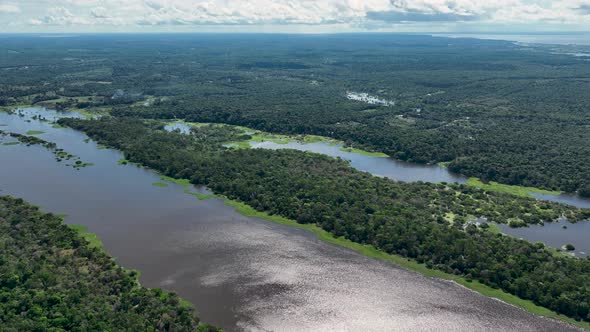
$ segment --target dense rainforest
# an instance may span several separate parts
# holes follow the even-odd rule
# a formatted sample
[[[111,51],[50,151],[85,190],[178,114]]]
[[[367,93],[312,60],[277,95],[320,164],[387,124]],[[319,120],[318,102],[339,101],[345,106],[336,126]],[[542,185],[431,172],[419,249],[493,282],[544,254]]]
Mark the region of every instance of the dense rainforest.
[[[46,213],[20,199],[0,195],[0,330],[8,332],[27,331],[206,331],[218,331],[207,325],[200,324],[192,307],[182,302],[177,295],[157,289],[148,289],[139,285],[137,272],[122,269],[101,249],[92,246],[74,230],[64,224],[59,216]]]
[[[568,206],[453,184],[401,183],[355,170],[344,161],[316,154],[292,150],[238,149],[225,148],[220,142],[238,139],[244,135],[235,128],[213,126],[193,128],[190,135],[165,131],[161,122],[128,118],[104,117],[96,120],[62,119],[58,123],[83,131],[100,143],[123,151],[128,160],[147,166],[171,177],[189,179],[193,184],[206,185],[216,193],[245,203],[260,211],[283,216],[304,223],[314,224],[333,234],[360,243],[372,245],[388,253],[397,254],[449,273],[463,276],[503,290],[578,320],[590,321],[590,261],[570,257],[538,243],[531,243],[493,232],[488,228],[469,222],[470,216],[483,216],[500,223],[516,219],[526,223],[549,222],[563,215],[574,221],[590,218],[590,211]]]
[[[586,51],[580,46],[543,46],[500,41],[389,34],[329,35],[202,35],[96,35],[47,38],[5,35],[0,37],[0,106],[35,104],[62,109],[75,108],[89,112],[148,118],[177,118],[200,122],[217,122],[248,126],[266,131],[295,134],[314,134],[338,138],[352,145],[386,153],[398,159],[426,163],[444,162],[454,172],[508,184],[547,188],[590,196],[590,68],[587,57],[576,57],[571,53]]]

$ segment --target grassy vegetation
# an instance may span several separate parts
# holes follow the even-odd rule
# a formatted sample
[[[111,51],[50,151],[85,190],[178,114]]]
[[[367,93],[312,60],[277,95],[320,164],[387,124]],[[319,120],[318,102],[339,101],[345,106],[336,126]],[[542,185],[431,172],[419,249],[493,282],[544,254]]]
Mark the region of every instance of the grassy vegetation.
[[[517,186],[502,184],[495,182],[491,181],[487,183],[482,182],[479,178],[469,178],[466,184],[470,186],[481,188],[485,190],[499,192],[507,193],[523,197],[533,197],[530,193],[537,193],[544,194],[557,195],[562,192],[557,191],[553,191],[547,190],[531,187]]]
[[[204,194],[196,192],[193,192],[187,189],[183,191],[185,193],[193,196],[200,200],[205,200],[217,197],[217,195],[213,194]]]
[[[187,122],[183,120],[174,120],[176,121],[172,121],[165,123],[165,125],[172,126],[173,126],[176,124],[183,124],[191,126],[202,126],[209,125],[206,123],[195,123]]]
[[[44,131],[34,130],[30,130],[25,133],[28,135],[37,135],[45,133]]]
[[[7,146],[13,145],[17,145],[21,143],[19,142],[4,142],[6,143],[2,143],[2,145]]]
[[[321,142],[328,143],[331,145],[335,145],[340,144],[343,142],[327,137],[320,136],[314,135],[306,135],[301,138],[303,139],[297,139],[305,144],[313,143],[317,143]]]
[[[225,144],[224,145],[224,146],[235,149],[247,149],[251,148],[250,141],[233,141]]]
[[[160,177],[161,180],[177,184],[184,187],[187,187],[192,185],[188,179],[177,179],[170,177],[162,175]]]
[[[77,160],[76,163],[72,164],[71,166],[77,169],[83,168],[91,166],[95,166],[94,165],[93,163],[89,163],[81,162],[79,164]]]
[[[102,249],[103,248],[103,244],[96,234],[88,231],[86,226],[80,225],[67,225],[72,229],[73,229],[77,231],[79,235],[89,242],[89,246],[93,248],[98,248]]]
[[[168,185],[167,183],[163,182],[156,182],[152,183],[153,186],[160,187],[167,187]]]
[[[22,108],[28,108],[33,107],[33,105],[24,103],[17,103],[17,104],[9,106],[6,106],[0,107],[0,112],[12,113],[13,112],[17,109]]]
[[[317,143],[326,143],[333,146],[334,145],[343,144],[343,142],[327,137],[315,135],[290,135],[274,134],[245,127],[235,126],[235,128],[241,129],[246,133],[251,132],[255,132],[252,136],[251,142],[261,142],[270,141],[277,144],[287,144],[293,142],[304,144]],[[367,152],[359,149],[355,149],[351,152],[360,153],[365,153]]]
[[[390,157],[386,154],[381,152],[372,152],[359,149],[355,148],[346,147],[342,147],[340,150],[342,151],[360,154],[366,156],[377,157],[381,157],[385,158]]]
[[[443,218],[448,222],[451,224],[453,224],[454,220],[455,220],[456,214],[452,212],[446,212]]]
[[[326,143],[331,146],[339,145],[343,145],[345,142],[326,137],[314,135],[299,135],[291,136],[269,133],[260,131],[256,131],[252,138],[251,142],[259,142],[270,141],[277,144],[287,144],[291,142],[297,142],[302,144],[319,143]],[[343,147],[339,150],[373,157],[382,157],[386,158],[390,156],[381,152],[373,152],[351,147]],[[247,146],[238,145],[239,148],[250,147],[248,143]]]
[[[293,220],[259,211],[241,202],[230,200],[226,198],[224,203],[229,206],[234,207],[237,212],[245,216],[258,218],[293,227],[310,231],[320,240],[336,245],[347,248],[365,256],[394,264],[399,266],[419,273],[425,276],[453,281],[460,285],[486,296],[498,299],[507,303],[521,308],[529,312],[534,314],[564,321],[581,328],[590,331],[590,323],[580,322],[537,305],[530,301],[521,299],[518,297],[500,290],[489,287],[474,280],[468,280],[462,277],[450,274],[437,270],[430,269],[424,265],[397,255],[391,255],[379,250],[372,246],[356,243],[341,237],[336,238],[330,233],[312,224],[300,224]],[[490,231],[494,232],[500,230],[496,225],[490,224]]]
[[[283,144],[283,145],[294,142],[303,144],[318,143],[326,143],[332,146],[345,144],[344,142],[327,137],[315,135],[289,135],[275,134],[254,129],[242,126],[237,126],[219,123],[199,123],[177,120],[177,121],[165,123],[166,125],[183,124],[195,127],[201,127],[209,125],[231,127],[239,130],[246,134],[247,133],[251,133],[251,139],[242,141],[233,141],[225,143],[224,145],[231,148],[240,149],[247,149],[252,147],[250,143],[253,142],[272,142],[276,144]],[[367,156],[389,158],[387,154],[380,152],[373,152],[355,148],[342,147],[340,151],[355,153]]]
[[[109,109],[105,107],[95,107],[93,108],[84,109],[78,108],[71,108],[67,110],[73,112],[80,114],[86,119],[91,119],[102,116],[107,115]]]
[[[254,142],[261,142],[270,141],[277,144],[287,144],[291,142],[295,142],[298,141],[294,138],[284,135],[278,135],[265,132],[257,131],[252,137],[251,141]]]
[[[502,234],[502,232],[500,228],[497,224],[493,223],[488,223],[488,232],[490,232],[496,234]]]
[[[451,162],[438,162],[437,165],[443,168],[447,169],[450,163]]]
[[[136,166],[140,168],[145,168],[144,166],[130,161],[124,158],[120,158],[117,162],[118,165],[132,165]],[[107,147],[105,146],[105,148],[109,148]]]
[[[250,143],[255,142],[259,143],[262,142],[272,142],[276,144],[287,144],[293,142],[301,142],[308,143],[312,142],[312,141],[306,141],[304,136],[301,136],[300,138],[283,135],[273,134],[265,132],[254,130],[246,127],[238,126],[231,126],[233,127],[242,131],[245,133],[253,133],[250,140],[236,141],[229,142],[224,145],[232,148],[241,149],[247,149],[252,147]],[[313,142],[319,142],[323,141],[322,137],[316,136],[313,139]],[[231,125],[222,125],[225,126],[229,126]]]

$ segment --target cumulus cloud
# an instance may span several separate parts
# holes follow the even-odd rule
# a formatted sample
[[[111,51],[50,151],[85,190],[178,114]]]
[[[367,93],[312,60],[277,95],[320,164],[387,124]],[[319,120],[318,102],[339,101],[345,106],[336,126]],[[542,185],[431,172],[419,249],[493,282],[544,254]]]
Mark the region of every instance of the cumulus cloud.
[[[477,0],[35,0],[21,0],[21,3],[29,3],[33,6],[46,7],[43,15],[31,15],[28,19],[35,24],[62,25],[84,24],[89,25],[129,25],[133,26],[198,25],[329,25],[343,24],[351,26],[392,25],[432,22],[483,22],[488,23],[505,22],[548,22],[588,24],[588,15],[590,15],[590,0],[495,0],[491,1]],[[13,5],[0,5],[0,12],[6,12]]]
[[[86,18],[77,16],[71,13],[67,8],[61,7],[55,7],[48,10],[48,15],[46,15],[41,18],[31,20],[31,24],[36,25],[85,25],[90,23]]]
[[[90,15],[94,18],[99,19],[103,19],[110,18],[110,15],[109,15],[107,10],[103,7],[96,7],[91,10]]]
[[[164,24],[168,23],[179,24],[308,24],[323,24],[344,23],[352,19],[364,16],[366,12],[365,7],[372,7],[371,2],[388,5],[388,1],[371,1],[367,4],[361,4],[357,1],[347,1],[326,0],[322,1],[310,0],[264,0],[248,1],[240,0],[206,1],[166,0],[145,0],[147,11],[140,19],[138,23],[143,24]]]
[[[0,3],[0,14],[13,14],[20,13],[21,11],[21,9],[17,5],[9,3]]]

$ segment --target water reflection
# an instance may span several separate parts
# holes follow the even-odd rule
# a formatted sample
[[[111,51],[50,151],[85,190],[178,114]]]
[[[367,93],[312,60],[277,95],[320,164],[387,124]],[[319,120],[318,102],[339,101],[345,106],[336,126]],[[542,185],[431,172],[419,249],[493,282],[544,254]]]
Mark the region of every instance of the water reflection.
[[[440,182],[455,183],[466,183],[468,177],[453,173],[444,168],[437,165],[429,165],[399,161],[391,158],[386,158],[360,154],[343,150],[341,144],[332,144],[325,142],[306,143],[296,142],[292,142],[280,144],[272,141],[257,142],[251,141],[250,145],[255,148],[276,149],[291,149],[314,152],[344,159],[350,161],[350,165],[358,170],[365,171],[377,176],[387,177],[398,181],[407,182],[415,182],[419,181],[436,183]],[[571,205],[584,208],[590,208],[590,199],[568,194],[555,195],[541,194],[530,192],[533,196],[539,199]],[[167,131],[177,130],[186,134],[190,133],[190,124],[179,122],[175,122],[164,126]]]
[[[575,249],[572,253],[579,257],[584,257],[590,255],[590,222],[581,222],[573,224],[565,221],[551,223],[545,223],[543,226],[539,225],[533,225],[523,228],[511,228],[506,225],[499,225],[503,233],[519,238],[525,239],[531,242],[542,242],[549,246],[556,248],[560,248],[566,244],[570,244],[574,245]]]
[[[0,193],[21,197],[51,212],[68,214],[67,222],[86,225],[101,238],[107,250],[125,267],[138,269],[142,272],[140,281],[146,286],[173,290],[196,305],[202,318],[229,331],[250,330],[280,331],[357,330],[368,331],[432,329],[466,331],[494,329],[505,331],[537,330],[541,331],[572,330],[568,325],[532,315],[498,301],[484,297],[449,282],[429,278],[377,261],[320,241],[307,232],[253,218],[241,216],[218,199],[200,201],[182,191],[187,189],[173,183],[166,187],[155,187],[150,184],[160,180],[156,173],[130,165],[116,165],[121,153],[107,149],[101,149],[93,142],[85,142],[86,135],[67,128],[53,128],[52,124],[0,112],[0,123],[7,124],[4,129],[21,133],[31,130],[45,131],[40,136],[96,165],[77,171],[53,161],[52,154],[41,147],[20,145],[0,146]]]
[[[383,176],[403,182],[411,182],[420,181],[437,183],[438,182],[446,182],[465,183],[467,178],[450,172],[444,168],[436,165],[426,165],[404,162],[388,158],[370,156],[341,150],[343,145],[336,145],[323,142],[310,143],[292,142],[281,144],[270,141],[262,142],[249,142],[253,148],[278,149],[291,149],[314,152],[344,159],[350,161],[350,165],[358,170],[365,171],[378,176]],[[562,230],[562,223],[547,224],[543,226],[534,225],[527,228],[514,229],[504,225],[500,225],[504,233],[533,242],[540,241],[555,248],[560,248],[563,244],[571,243],[578,249],[577,256],[584,256],[590,253],[590,223],[586,222],[575,224],[565,223],[569,224],[567,232]],[[571,195],[552,195],[531,193],[536,198],[590,209],[590,200]],[[168,126],[167,130],[179,130],[184,133],[190,132],[190,125],[183,123],[174,123],[174,126]]]
[[[566,194],[556,195],[552,195],[536,193],[530,193],[538,199],[551,201],[566,204],[571,205],[582,208],[590,208],[590,199]]]
[[[249,143],[253,148],[276,149],[291,149],[314,152],[344,159],[350,161],[351,166],[359,170],[368,172],[374,175],[385,177],[405,182],[415,182],[417,181],[430,182],[466,183],[467,179],[466,177],[452,173],[445,169],[437,165],[428,165],[405,162],[393,159],[360,154],[343,150],[341,144],[332,144],[325,142],[304,143],[298,142],[290,142],[281,144],[271,141],[257,142],[253,141]],[[190,133],[190,124],[179,122],[166,124],[165,130],[172,131],[176,130],[186,134]]]
[[[398,181],[407,182],[415,182],[419,181],[436,183],[440,182],[457,183],[464,183],[468,180],[464,176],[453,174],[444,168],[437,165],[428,165],[405,162],[389,158],[370,156],[342,150],[342,145],[335,145],[323,142],[309,143],[290,142],[286,144],[279,144],[269,141],[263,142],[251,142],[251,145],[256,148],[275,149],[292,149],[304,151],[310,151],[344,159],[350,161],[350,165],[358,170],[365,171],[377,176],[387,177]]]

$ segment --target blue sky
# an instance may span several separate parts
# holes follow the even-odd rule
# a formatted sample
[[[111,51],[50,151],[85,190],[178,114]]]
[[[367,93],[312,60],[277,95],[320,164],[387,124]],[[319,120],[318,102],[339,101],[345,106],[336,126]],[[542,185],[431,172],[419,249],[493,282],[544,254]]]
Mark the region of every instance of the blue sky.
[[[590,31],[590,0],[269,0],[0,0],[0,32],[188,32],[286,32],[319,33],[368,31],[419,32],[495,32]]]

